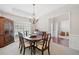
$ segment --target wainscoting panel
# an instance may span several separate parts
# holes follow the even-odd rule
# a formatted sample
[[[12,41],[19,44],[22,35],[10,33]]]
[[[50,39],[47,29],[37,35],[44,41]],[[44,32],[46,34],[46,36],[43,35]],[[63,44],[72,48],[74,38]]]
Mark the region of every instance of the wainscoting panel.
[[[69,46],[71,48],[77,50],[79,50],[79,35],[70,35]]]

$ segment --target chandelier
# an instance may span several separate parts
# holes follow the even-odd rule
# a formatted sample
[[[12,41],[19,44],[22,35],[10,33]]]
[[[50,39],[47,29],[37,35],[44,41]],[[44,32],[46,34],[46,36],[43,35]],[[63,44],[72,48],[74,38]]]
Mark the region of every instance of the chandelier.
[[[36,18],[35,9],[35,4],[33,4],[33,13],[31,19],[30,17],[30,21],[32,24],[36,24],[38,21],[39,20],[37,16]]]

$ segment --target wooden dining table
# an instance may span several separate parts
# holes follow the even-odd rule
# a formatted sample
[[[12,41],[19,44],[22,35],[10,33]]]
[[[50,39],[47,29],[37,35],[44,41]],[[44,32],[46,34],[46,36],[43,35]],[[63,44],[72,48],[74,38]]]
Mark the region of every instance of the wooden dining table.
[[[41,39],[42,41],[42,36],[41,35],[37,35],[36,37],[24,36],[25,37],[23,38],[31,43],[31,55],[33,51],[34,55],[36,54],[36,48],[35,48],[37,41],[38,43]]]

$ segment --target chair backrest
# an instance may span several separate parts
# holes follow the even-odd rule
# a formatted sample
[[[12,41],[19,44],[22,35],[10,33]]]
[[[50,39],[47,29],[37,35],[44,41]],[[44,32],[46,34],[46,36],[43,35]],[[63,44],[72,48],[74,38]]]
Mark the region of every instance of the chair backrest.
[[[28,33],[27,32],[26,30],[26,37]]]
[[[19,40],[22,47],[24,47],[25,46],[24,41],[23,34],[19,32],[18,31],[19,36]]]
[[[52,34],[48,34],[48,47],[50,47],[51,35]]]
[[[43,39],[43,44],[42,49],[50,46],[51,35],[46,33],[43,35],[42,41]]]
[[[46,36],[46,32],[42,32],[42,38],[43,40]]]
[[[18,32],[19,40],[20,46],[21,44],[21,40],[20,36],[21,36],[20,32]]]

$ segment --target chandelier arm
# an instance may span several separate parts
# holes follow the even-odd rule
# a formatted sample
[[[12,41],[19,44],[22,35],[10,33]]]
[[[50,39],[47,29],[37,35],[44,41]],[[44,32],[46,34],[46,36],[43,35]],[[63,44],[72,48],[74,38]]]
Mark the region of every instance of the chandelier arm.
[[[30,22],[33,24],[36,24],[37,23],[39,19],[36,19],[35,15],[36,17],[35,10],[35,4],[33,4],[33,15],[31,20],[30,18]]]
[[[36,22],[37,23],[39,19],[37,19]]]

